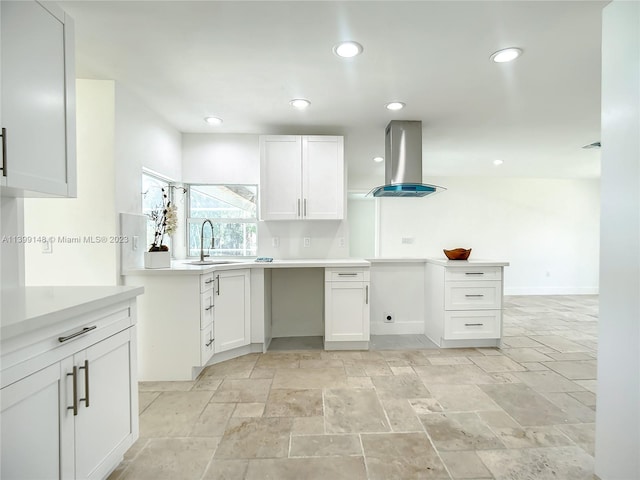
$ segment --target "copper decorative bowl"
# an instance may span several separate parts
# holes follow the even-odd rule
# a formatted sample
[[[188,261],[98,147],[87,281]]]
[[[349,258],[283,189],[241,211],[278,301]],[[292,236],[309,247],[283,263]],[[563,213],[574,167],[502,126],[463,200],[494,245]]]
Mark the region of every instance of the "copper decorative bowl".
[[[471,249],[458,248],[451,250],[442,249],[447,258],[451,260],[467,260],[471,253]]]

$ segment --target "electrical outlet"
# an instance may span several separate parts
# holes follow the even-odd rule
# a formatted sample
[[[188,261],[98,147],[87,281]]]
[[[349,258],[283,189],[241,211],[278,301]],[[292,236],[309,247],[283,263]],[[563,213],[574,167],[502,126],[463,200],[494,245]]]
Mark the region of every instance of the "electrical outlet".
[[[272,247],[277,248],[279,247],[280,243],[279,238],[278,236],[274,236],[273,238],[272,236]]]
[[[42,242],[42,253],[45,254],[51,254],[52,252],[52,242],[48,240],[46,240]]]
[[[138,246],[139,236],[133,236],[132,239],[132,249],[133,251],[137,251],[138,250]]]
[[[311,246],[311,238],[309,237],[304,237],[303,244],[305,248],[307,248]]]
[[[402,237],[401,239],[401,243],[404,244],[413,244],[414,242],[414,237]]]
[[[395,317],[393,313],[386,312],[382,315],[384,315],[384,323],[394,323],[395,321]]]

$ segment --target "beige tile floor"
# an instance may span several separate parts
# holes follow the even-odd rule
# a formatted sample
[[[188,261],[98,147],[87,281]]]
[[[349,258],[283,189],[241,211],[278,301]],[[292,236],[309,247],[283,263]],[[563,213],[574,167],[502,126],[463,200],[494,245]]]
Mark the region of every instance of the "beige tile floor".
[[[140,384],[140,438],[110,478],[115,479],[217,479],[332,480],[385,479],[479,479],[584,480],[593,478],[597,325],[598,300],[596,296],[506,297],[503,348],[377,350],[366,352],[285,351],[250,355],[208,367],[196,382],[149,382]]]

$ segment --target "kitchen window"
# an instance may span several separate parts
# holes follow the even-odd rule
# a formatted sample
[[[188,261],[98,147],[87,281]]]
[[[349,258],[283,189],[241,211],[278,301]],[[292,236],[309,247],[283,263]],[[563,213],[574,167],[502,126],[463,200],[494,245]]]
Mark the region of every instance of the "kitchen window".
[[[212,222],[214,243],[211,249],[211,243],[212,233],[209,225],[205,225],[203,246],[206,254],[213,256],[235,257],[257,256],[257,185],[188,185],[188,196],[187,241],[188,256],[195,257],[200,255],[201,234],[203,222],[207,219]]]

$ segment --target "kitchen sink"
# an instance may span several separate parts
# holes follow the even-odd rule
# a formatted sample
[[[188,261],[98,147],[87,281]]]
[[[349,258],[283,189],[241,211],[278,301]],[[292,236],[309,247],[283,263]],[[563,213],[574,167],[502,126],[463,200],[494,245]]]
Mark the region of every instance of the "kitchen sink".
[[[194,261],[188,262],[189,264],[194,265],[217,265],[235,263],[231,261],[219,260],[204,260],[202,261]]]

